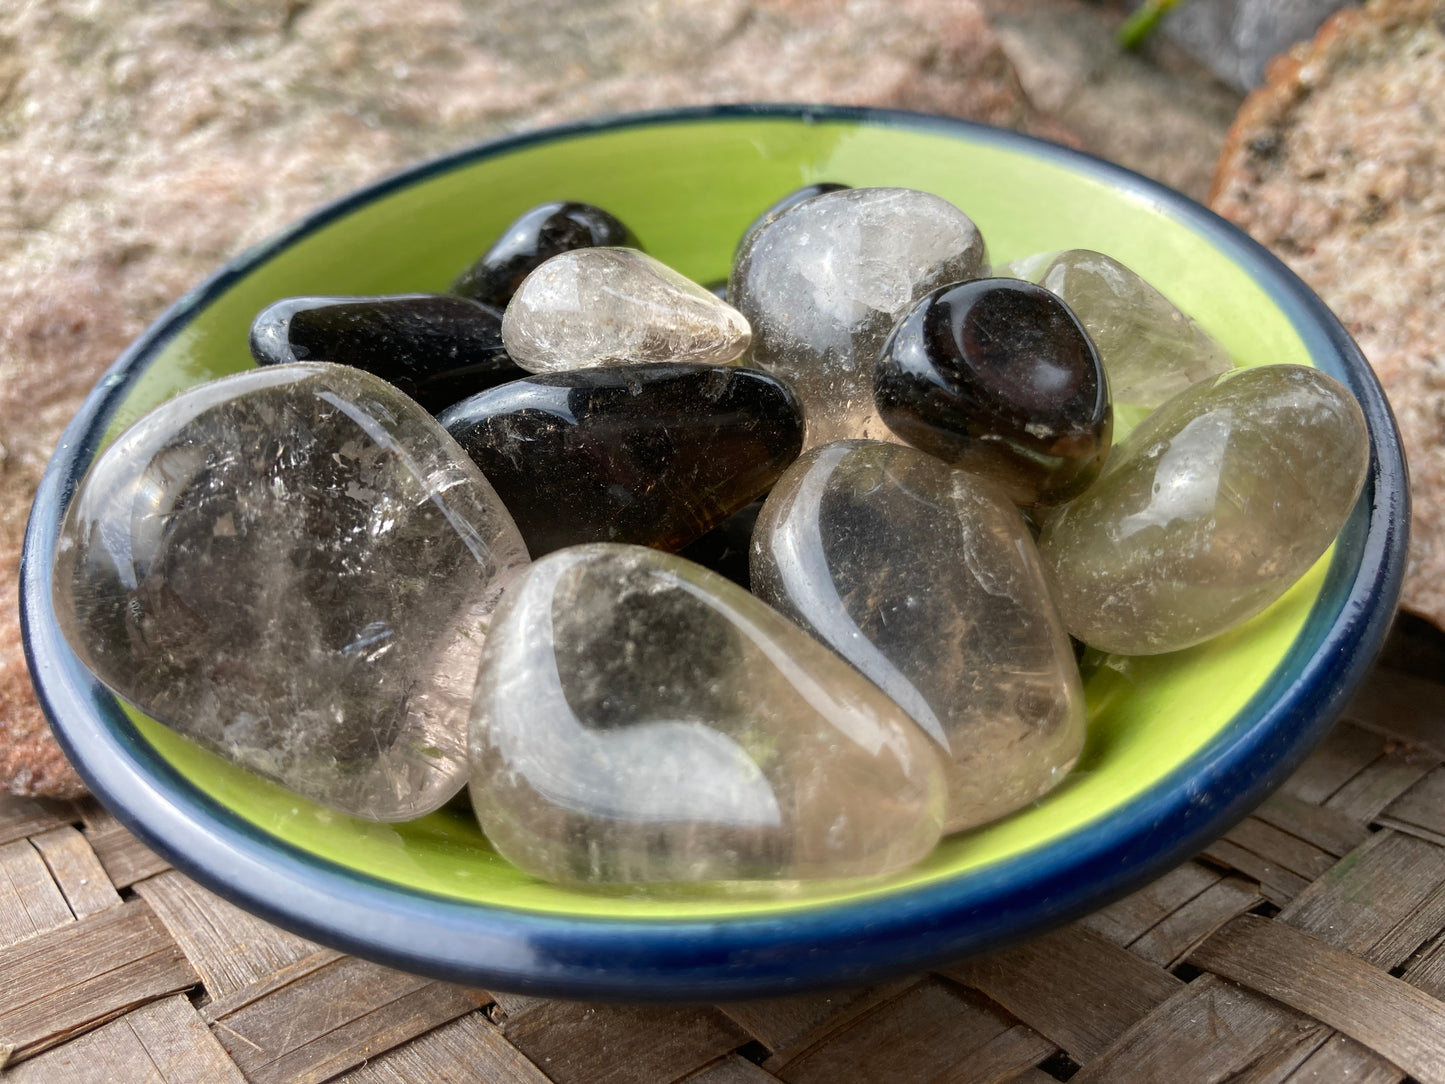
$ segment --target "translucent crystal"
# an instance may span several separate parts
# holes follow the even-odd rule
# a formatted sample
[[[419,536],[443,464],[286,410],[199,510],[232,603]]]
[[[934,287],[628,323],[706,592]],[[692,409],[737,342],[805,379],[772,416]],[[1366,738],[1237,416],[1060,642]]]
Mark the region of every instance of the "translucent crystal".
[[[1362,410],[1344,387],[1326,374],[1301,366],[1279,365],[1232,371],[1198,383],[1154,411],[1113,452],[1099,480],[1086,493],[1047,520],[1039,543],[1052,574],[1057,605],[1070,633],[1096,648],[1128,654],[1151,654],[1177,650],[1206,640],[1261,612],[1312,566],[1339,532],[1362,487],[1370,453]]]
[[[747,350],[750,339],[749,325],[737,311],[694,282],[642,252],[626,248],[586,248],[560,254],[546,261],[528,276],[508,306],[503,321],[502,338],[511,357],[524,368],[539,373],[636,362],[693,362],[717,364],[735,361]]]
[[[502,579],[528,559],[515,527],[478,469],[423,409],[372,374],[340,365],[296,364],[255,370],[191,389],[147,414],[100,455],[73,498],[59,539],[53,593],[63,631],[82,661],[109,687],[152,717],[245,768],[276,781],[311,799],[361,817],[392,821],[418,816],[445,803],[464,782],[467,707],[487,621]]]
[[[1084,696],[1071,645],[1053,608],[1031,535],[1016,507],[995,486],[912,448],[880,442],[840,441],[810,450],[785,474],[765,503],[753,536],[752,576],[753,592],[819,636],[907,710],[944,752],[948,791],[947,832],[993,820],[1036,799],[1062,780],[1081,750],[1085,732]]]
[[[505,595],[496,613],[477,684],[472,721],[472,801],[484,831],[502,855],[534,876],[565,883],[670,882],[864,876],[899,869],[927,855],[938,838],[943,810],[942,769],[929,737],[870,683],[780,615],[729,581],[677,556],[632,546],[597,544],[561,550],[538,561]]]
[[[1153,409],[1189,385],[1233,368],[1228,352],[1150,284],[1115,259],[1092,250],[1076,249],[1032,256],[1005,266],[1000,272],[1040,284],[1061,297],[1081,320],[1103,361],[1115,407]]]
[[[765,209],[750,225],[739,240],[738,249],[746,245],[754,232],[787,210],[814,197],[832,192],[848,190],[851,186],[833,182],[820,182],[798,188],[787,193]]]
[[[879,350],[896,320],[917,300],[941,285],[978,277],[987,269],[984,241],[972,221],[948,201],[927,193],[897,188],[862,188],[826,193],[787,209],[749,235],[739,250],[730,279],[729,296],[751,325],[754,337],[750,363],[773,372],[793,384],[803,401],[807,422],[806,447],[845,437],[889,436],[873,408],[872,369]]]
[[[469,453],[508,507],[534,557],[566,546],[595,541],[618,541],[674,550],[706,533],[767,491],[800,451],[803,431],[802,411],[793,393],[772,375],[738,366],[638,364],[529,376],[464,400],[441,414],[438,420]]]

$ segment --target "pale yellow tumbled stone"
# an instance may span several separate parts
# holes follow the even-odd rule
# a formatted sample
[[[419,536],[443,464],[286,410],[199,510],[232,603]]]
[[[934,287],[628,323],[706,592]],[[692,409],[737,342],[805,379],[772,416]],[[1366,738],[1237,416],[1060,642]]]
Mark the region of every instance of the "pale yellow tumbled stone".
[[[1079,755],[1085,738],[1085,698],[1071,644],[1053,608],[1031,534],[1015,504],[994,484],[911,447],[850,439],[807,451],[773,487],[754,529],[751,567],[753,591],[836,650],[912,715],[943,752],[948,792],[947,832],[989,822],[1034,801],[1063,780]]]
[[[1146,280],[1112,257],[1091,250],[1075,249],[1039,254],[1004,265],[998,273],[1030,280],[1055,293],[1072,309],[1091,337],[1108,377],[1113,405],[1129,424],[1194,383],[1233,368],[1233,360],[1221,344],[1202,329]]]
[[[1155,410],[1112,454],[1100,479],[1081,497],[1058,510],[1044,525],[1039,548],[1051,573],[1061,616],[1072,635],[1099,649],[1126,654],[1157,654],[1198,644],[1260,613],[1313,565],[1339,532],[1360,494],[1368,465],[1369,447],[1363,412],[1345,387],[1324,373],[1304,366],[1280,365],[1232,371],[1196,384]]]
[[[531,875],[560,883],[601,884],[861,877],[894,871],[926,857],[939,837],[945,800],[942,767],[929,739],[900,708],[828,650],[752,595],[717,574],[674,555],[637,546],[603,543],[561,549],[539,560],[506,593],[494,617],[476,686],[471,727],[471,796],[480,824],[499,853]]]
[[[688,362],[724,364],[739,360],[752,340],[748,323],[739,312],[696,283],[647,254],[631,248],[596,247],[567,251],[546,261],[529,274],[505,310],[501,335],[509,355],[521,368],[537,373],[642,362]]]

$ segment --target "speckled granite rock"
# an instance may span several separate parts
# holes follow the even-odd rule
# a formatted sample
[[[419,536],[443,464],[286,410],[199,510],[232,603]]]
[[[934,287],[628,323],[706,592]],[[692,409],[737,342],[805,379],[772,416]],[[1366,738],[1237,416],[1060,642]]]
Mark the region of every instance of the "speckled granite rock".
[[[1332,17],[1314,41],[1274,64],[1267,84],[1248,99],[1231,132],[1215,178],[1212,206],[1272,248],[1323,297],[1355,337],[1381,379],[1398,419],[1410,466],[1415,516],[1402,605],[1445,627],[1445,306],[1445,132],[1438,113],[1445,96],[1445,0],[1388,0]]]

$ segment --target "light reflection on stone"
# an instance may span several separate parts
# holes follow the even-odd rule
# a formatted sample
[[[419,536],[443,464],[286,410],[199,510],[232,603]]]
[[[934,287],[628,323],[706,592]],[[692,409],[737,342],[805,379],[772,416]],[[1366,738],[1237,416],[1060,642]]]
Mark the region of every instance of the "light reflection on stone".
[[[631,546],[600,544],[563,549],[541,560],[506,594],[495,619],[477,685],[472,728],[472,800],[483,828],[500,853],[531,874],[557,882],[599,884],[861,877],[899,869],[927,855],[940,831],[943,798],[941,766],[926,736],[878,690],[764,604],[717,575],[673,555]]]
[[[299,364],[255,370],[195,388],[153,410],[101,454],[76,493],[59,539],[53,592],[62,629],[77,654],[101,680],[144,712],[226,758],[319,802],[361,817],[392,821],[418,816],[445,803],[465,781],[465,715],[487,621],[502,578],[528,559],[515,527],[481,473],[423,409],[371,374],[339,365]]]

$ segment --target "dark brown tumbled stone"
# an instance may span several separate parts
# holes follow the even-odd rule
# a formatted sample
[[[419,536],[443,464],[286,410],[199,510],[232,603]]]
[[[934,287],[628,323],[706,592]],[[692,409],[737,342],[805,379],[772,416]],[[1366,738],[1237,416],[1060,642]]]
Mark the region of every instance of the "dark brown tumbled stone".
[[[1112,415],[1107,384],[1098,355],[1078,319],[1058,297],[1039,286],[1013,279],[981,279],[941,288],[921,300],[903,317],[883,346],[874,373],[875,400],[880,416],[897,436],[953,465],[990,478],[1022,506],[1050,506],[1077,496],[1099,475],[1110,446]]]
[[[751,589],[751,578],[749,565],[752,534],[763,502],[759,500],[745,507],[719,526],[679,550],[679,555],[722,575],[745,589]]]
[[[484,389],[526,374],[512,362],[501,341],[501,313],[476,302],[450,295],[416,294],[369,297],[298,297],[281,300],[262,311],[252,325],[250,343],[253,356],[262,366],[308,361],[351,365],[379,376],[434,413]]]
[[[609,246],[642,247],[637,238],[627,226],[605,210],[586,203],[568,201],[542,204],[526,212],[513,222],[478,260],[457,278],[451,288],[454,293],[503,310],[527,275],[546,260],[565,252],[580,248]]]
[[[803,423],[800,405],[788,386],[766,373],[732,366],[636,364],[531,376],[481,393],[443,412],[438,420],[470,454],[513,515],[533,557],[570,545],[599,541],[629,542],[674,551],[711,530],[767,491],[801,450]]]

